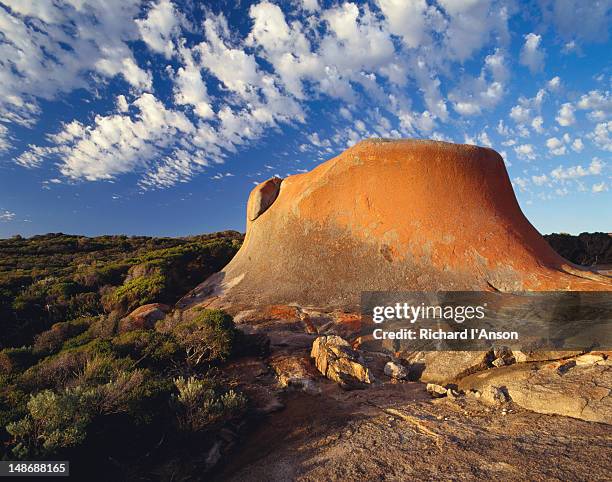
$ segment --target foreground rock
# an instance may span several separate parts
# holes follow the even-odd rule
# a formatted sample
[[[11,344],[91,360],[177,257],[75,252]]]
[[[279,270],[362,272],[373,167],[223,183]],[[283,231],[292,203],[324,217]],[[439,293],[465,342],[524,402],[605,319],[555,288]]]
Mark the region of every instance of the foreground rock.
[[[506,401],[501,398],[507,397],[514,403],[524,408],[538,413],[563,415],[588,421],[612,424],[612,365],[594,361],[590,364],[577,365],[575,359],[543,364],[519,364],[494,369],[468,376],[459,382],[459,387],[466,392],[476,390],[494,403]]]
[[[455,381],[472,373],[485,370],[489,368],[494,358],[493,352],[475,351],[435,351],[426,353],[423,358],[424,368],[420,377],[421,381],[428,383],[434,383],[442,385],[455,382]]]
[[[365,384],[369,384],[373,381],[369,370],[365,365],[364,359],[357,351],[352,349],[349,343],[345,340],[338,336],[331,335],[319,337],[313,342],[311,356],[314,360],[317,368],[324,376],[338,383],[344,388],[348,389],[355,388],[362,388]]]
[[[291,388],[313,393],[317,393],[319,391],[316,384],[317,373],[309,359],[305,356],[280,354],[272,357],[269,361],[270,365],[276,374],[280,388]]]
[[[390,361],[385,364],[384,369],[384,374],[391,378],[400,380],[404,380],[408,378],[409,373],[408,369],[399,363],[394,361]]]

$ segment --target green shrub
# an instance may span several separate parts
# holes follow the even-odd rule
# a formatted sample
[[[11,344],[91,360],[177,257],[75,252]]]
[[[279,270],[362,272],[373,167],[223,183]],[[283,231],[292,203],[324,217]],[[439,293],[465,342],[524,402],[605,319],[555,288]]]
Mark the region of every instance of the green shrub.
[[[21,348],[7,348],[0,351],[0,374],[9,375],[19,372],[27,368],[33,364],[35,360],[32,351],[29,347],[23,347]]]
[[[136,331],[126,332],[112,339],[112,343],[114,350],[119,356],[124,357],[128,356],[145,366],[168,367],[180,359],[183,352],[180,345],[176,341],[172,335],[148,330],[134,330]]]
[[[221,395],[217,394],[218,387],[215,382],[209,379],[198,379],[194,377],[185,378],[180,377],[174,380],[178,394],[174,395],[173,399],[177,412],[177,419],[180,430],[195,432],[201,430],[222,419],[232,417],[242,412],[246,406],[246,397],[231,390]]]
[[[232,345],[236,335],[235,325],[231,316],[220,310],[203,309],[199,312],[192,321],[179,323],[173,330],[176,338],[183,347],[185,351],[187,361],[192,366],[197,366],[205,362],[222,361],[228,358],[232,351]]]
[[[90,322],[88,319],[77,319],[72,321],[56,323],[48,330],[37,335],[34,340],[33,350],[33,354],[45,356],[59,351],[64,343],[69,339],[74,337],[82,333],[88,329]]]
[[[138,307],[158,300],[160,295],[165,288],[166,280],[163,274],[159,273],[151,276],[139,276],[125,283],[114,291],[105,301],[105,306],[108,311],[116,310],[122,313],[127,313]]]
[[[27,413],[27,403],[29,399],[29,394],[22,390],[16,385],[10,384],[5,382],[0,384],[0,427],[4,427],[9,423],[20,419]]]
[[[145,382],[147,374],[140,369],[129,372],[123,371],[116,373],[114,378],[106,383],[92,386],[82,385],[60,391],[44,390],[32,396],[27,404],[27,415],[18,421],[9,423],[5,428],[12,437],[13,455],[23,458],[52,455],[60,450],[82,444],[87,435],[87,428],[94,418],[106,415],[134,412],[137,404],[150,394]]]
[[[86,436],[86,428],[92,416],[90,409],[91,405],[81,391],[68,390],[58,394],[50,390],[45,390],[31,397],[27,405],[29,414],[20,420],[7,425],[6,430],[13,438],[13,455],[23,459],[34,456],[46,456],[54,453],[60,449],[81,444]]]
[[[105,340],[95,340],[82,346],[68,350],[64,350],[55,355],[50,356],[44,359],[34,366],[25,371],[20,378],[20,382],[23,386],[31,391],[54,387],[64,387],[83,371],[88,361],[94,358],[98,355],[112,355],[112,347],[109,341]]]

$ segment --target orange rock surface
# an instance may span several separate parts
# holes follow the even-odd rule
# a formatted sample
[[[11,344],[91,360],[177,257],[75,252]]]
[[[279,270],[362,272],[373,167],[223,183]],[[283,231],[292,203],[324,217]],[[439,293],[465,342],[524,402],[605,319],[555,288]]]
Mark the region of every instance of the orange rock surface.
[[[197,288],[192,298],[195,303],[213,294],[224,304],[247,306],[294,303],[335,308],[356,308],[363,290],[539,290],[611,290],[611,279],[573,265],[556,254],[522,213],[516,199],[502,158],[493,149],[431,141],[405,140],[396,141],[370,140],[358,144],[307,173],[291,176],[283,180],[269,180],[255,188],[249,202],[258,201],[258,207],[248,206],[248,213],[258,212],[247,219],[247,232],[243,247],[227,267]],[[262,210],[260,190],[273,202]]]

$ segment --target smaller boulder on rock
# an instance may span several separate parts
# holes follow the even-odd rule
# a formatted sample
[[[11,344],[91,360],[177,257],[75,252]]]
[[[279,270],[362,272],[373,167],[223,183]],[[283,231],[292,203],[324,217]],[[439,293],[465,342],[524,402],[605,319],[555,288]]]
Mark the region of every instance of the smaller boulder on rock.
[[[403,380],[407,379],[409,374],[408,369],[399,363],[392,361],[390,361],[385,364],[384,369],[384,374],[391,378],[399,380]]]
[[[447,388],[444,387],[440,385],[433,383],[428,383],[426,387],[427,392],[434,398],[440,398],[446,396],[448,391]]]
[[[372,377],[369,369],[365,366],[365,362],[360,353],[353,349],[347,341],[340,337],[335,335],[318,337],[313,343],[310,357],[314,358],[317,369],[326,377],[338,383],[345,389],[359,388],[363,388],[364,384],[368,384],[372,383]]]
[[[153,329],[157,321],[164,319],[166,315],[171,309],[168,305],[157,303],[151,303],[138,307],[120,321],[119,326],[119,332],[123,333],[126,332],[141,329]]]

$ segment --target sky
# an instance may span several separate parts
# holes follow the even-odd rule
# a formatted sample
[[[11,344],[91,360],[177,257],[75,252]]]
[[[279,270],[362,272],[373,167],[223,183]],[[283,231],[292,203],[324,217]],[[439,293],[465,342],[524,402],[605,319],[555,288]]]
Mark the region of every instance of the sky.
[[[244,230],[246,198],[255,184],[275,175],[282,177],[308,171],[364,138],[427,138],[492,147],[503,156],[522,210],[540,232],[612,231],[611,155],[612,149],[612,76],[610,32],[612,1],[536,0],[530,2],[485,0],[373,0],[366,2],[307,0],[264,1],[0,0],[0,237],[58,232],[88,235],[111,234],[179,236],[229,229]]]

